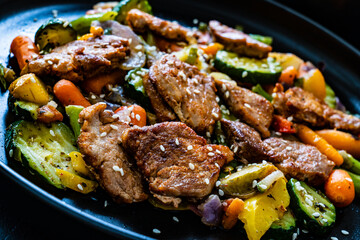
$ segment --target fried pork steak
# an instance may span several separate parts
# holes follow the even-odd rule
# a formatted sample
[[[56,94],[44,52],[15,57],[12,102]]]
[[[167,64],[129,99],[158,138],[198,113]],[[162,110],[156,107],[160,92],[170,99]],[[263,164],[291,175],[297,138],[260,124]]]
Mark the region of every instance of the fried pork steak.
[[[98,103],[82,110],[79,119],[82,125],[81,133],[78,139],[78,145],[81,153],[85,155],[84,159],[91,168],[102,188],[113,198],[115,202],[121,203],[122,202],[126,203],[139,202],[147,199],[147,195],[144,191],[141,174],[136,169],[136,165],[134,166],[120,144],[123,131],[131,127],[127,123],[130,117],[122,115],[119,117],[114,116],[112,111],[105,110],[106,104],[102,103]]]
[[[149,72],[150,80],[158,95],[155,99],[155,95],[149,92],[149,96],[154,109],[157,116],[162,115],[161,109],[157,111],[157,99],[161,96],[165,104],[171,108],[181,122],[183,122],[195,130],[198,134],[205,135],[207,132],[212,133],[216,121],[221,119],[221,115],[220,108],[217,104],[215,90],[216,92],[215,84],[213,78],[200,72],[198,68],[189,64],[185,63],[181,61],[173,55],[165,55],[153,65],[151,67]]]
[[[315,97],[312,93],[306,91],[298,87],[288,89],[285,93],[281,92],[277,93],[273,100],[273,104],[277,112],[286,117],[292,116],[295,122],[304,122],[309,124],[313,126],[319,127],[330,126],[331,128],[335,128],[348,131],[356,134],[360,134],[360,119],[351,115],[345,113],[331,108],[323,102]]]
[[[80,81],[98,74],[111,71],[120,67],[121,63],[130,52],[128,40],[120,37],[108,35],[102,35],[104,36],[90,38],[87,40],[77,40],[53,49],[51,53],[40,56],[29,61],[22,71],[22,74],[29,73],[33,73],[39,76],[53,76],[73,81]]]
[[[238,159],[243,160],[244,159],[251,163],[266,160],[273,162],[287,177],[292,177],[300,180],[309,182],[311,185],[316,186],[321,185],[328,177],[335,164],[331,161],[315,147],[296,141],[287,140],[280,138],[272,137],[262,141],[260,137],[255,130],[243,123],[226,120],[221,120],[222,128],[231,147]]]
[[[272,47],[266,44],[253,39],[248,35],[242,32],[243,31],[236,30],[227,26],[222,24],[215,20],[209,21],[209,26],[210,30],[216,41],[224,45],[226,50],[232,51],[241,55],[252,57],[262,58],[267,57],[268,53],[272,51]]]
[[[271,124],[273,112],[274,110],[272,104],[268,100],[261,96],[245,88],[238,86],[235,81],[223,80],[215,80],[216,84],[219,94],[222,98],[231,111],[235,116],[248,124],[253,127],[260,132],[263,137],[270,137],[269,127]]]
[[[184,124],[179,122],[166,122],[140,128],[131,128],[126,130],[122,137],[122,144],[129,154],[134,157],[141,172],[148,179],[150,191],[161,200],[177,206],[180,201],[180,197],[198,198],[202,198],[209,194],[213,188],[217,180],[222,166],[233,158],[233,154],[228,147],[220,145],[207,145],[205,139],[199,136],[190,128]]]

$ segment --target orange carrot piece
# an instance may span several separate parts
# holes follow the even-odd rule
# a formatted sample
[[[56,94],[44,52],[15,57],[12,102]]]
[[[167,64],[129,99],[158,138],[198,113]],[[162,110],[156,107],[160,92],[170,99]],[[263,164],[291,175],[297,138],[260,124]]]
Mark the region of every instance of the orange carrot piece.
[[[40,122],[47,123],[49,123],[63,120],[63,116],[55,107],[48,105],[44,105],[37,110],[38,114],[37,120]]]
[[[59,80],[54,86],[53,90],[55,95],[64,106],[71,105],[79,105],[85,107],[85,108],[92,105],[88,102],[85,98],[80,91],[71,81],[67,80]]]
[[[360,158],[360,140],[355,139],[354,136],[349,133],[344,132],[333,129],[323,129],[325,130],[320,130],[315,132],[327,141],[327,142],[337,149],[344,150],[356,158]]]
[[[222,44],[218,43],[212,43],[210,44],[205,47],[200,47],[204,52],[206,54],[211,55],[215,55],[217,52],[218,51],[223,49],[225,47]]]
[[[328,157],[328,159],[332,161],[338,166],[342,165],[343,161],[342,157],[335,148],[331,145],[323,138],[315,132],[306,126],[304,125],[297,125],[297,132],[298,136],[304,143],[312,145],[318,148],[319,151]]]
[[[279,115],[273,115],[273,118],[272,125],[275,130],[275,131],[283,133],[287,133],[291,134],[292,133],[296,133],[296,129],[294,128],[293,123],[289,121],[285,118]]]
[[[297,69],[293,66],[290,66],[283,70],[279,78],[279,82],[281,83],[285,83],[291,86],[294,84],[294,80],[298,73]]]
[[[144,109],[138,105],[133,105],[129,106],[123,106],[119,108],[114,112],[117,114],[123,112],[130,115],[130,119],[131,119],[130,123],[134,125],[136,125],[142,127],[146,125],[146,113],[145,109]],[[128,113],[126,113],[128,111],[130,112]]]
[[[345,170],[340,169],[337,169],[333,170],[326,182],[324,186],[325,194],[336,207],[345,207],[351,204],[355,197],[355,190],[353,181],[351,177]]]
[[[119,83],[120,82],[124,79],[125,73],[124,71],[117,71],[107,74],[101,74],[85,80],[86,81],[83,81],[81,85],[84,90],[88,93],[92,93],[98,95],[102,93],[102,90],[106,85],[111,84]]]
[[[222,223],[224,229],[230,229],[235,226],[236,222],[237,222],[239,213],[244,209],[244,203],[241,199],[237,198],[236,198],[231,201],[230,205],[228,205],[223,216]]]
[[[20,70],[22,70],[27,63],[28,61],[37,56],[38,56],[39,52],[39,51],[37,47],[33,41],[28,37],[27,36],[19,35],[19,36],[15,37],[12,42],[10,47],[10,51],[13,53],[17,60]]]

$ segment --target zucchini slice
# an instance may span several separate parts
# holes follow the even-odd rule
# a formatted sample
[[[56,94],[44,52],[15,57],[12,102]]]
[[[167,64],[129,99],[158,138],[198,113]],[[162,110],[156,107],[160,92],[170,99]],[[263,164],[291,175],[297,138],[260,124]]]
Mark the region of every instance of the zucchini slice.
[[[281,74],[282,68],[279,63],[275,59],[270,57],[263,59],[258,59],[238,56],[236,53],[221,50],[217,52],[214,62],[215,68],[224,73],[228,75],[232,78],[242,82],[250,83],[255,85],[259,83],[260,84],[273,84],[277,81]]]
[[[136,68],[136,69],[129,71],[127,75],[125,77],[125,83],[124,85],[126,92],[125,92],[127,96],[133,99],[139,104],[147,109],[151,109],[150,101],[148,96],[146,93],[143,83],[143,79],[144,77],[148,77],[148,74],[149,70],[144,68]]]
[[[135,8],[147,13],[152,14],[152,8],[150,4],[149,4],[147,0],[121,0],[113,9],[112,11],[119,13],[118,14],[116,18],[116,21],[123,24],[127,24],[126,20],[127,14],[130,10]]]
[[[68,115],[70,123],[70,125],[74,133],[75,139],[77,139],[80,134],[80,131],[81,127],[79,122],[78,121],[80,112],[85,108],[82,106],[74,105],[70,105],[65,107],[66,114]]]
[[[266,233],[261,239],[266,240],[286,240],[291,239],[293,234],[296,230],[296,220],[291,210],[289,208],[289,210],[285,212],[284,216],[281,219],[274,222],[273,223],[270,228]]]
[[[290,205],[296,217],[299,221],[300,225],[312,232],[319,235],[322,235],[328,232],[333,226],[335,222],[336,216],[336,210],[333,204],[329,201],[325,195],[318,190],[316,190],[305,183],[292,178],[289,181],[287,185],[288,191],[291,198],[291,202]]]
[[[41,53],[47,53],[56,47],[60,46],[77,39],[77,32],[73,28],[69,22],[59,19],[51,19],[40,27],[37,31],[35,35],[35,44],[38,46]]]
[[[46,124],[21,120],[12,124],[6,132],[5,139],[5,147],[10,156],[16,160],[21,161],[24,165],[29,167],[36,172],[54,186],[61,189],[65,187],[56,172],[56,169],[61,169],[71,173],[75,173],[71,164],[71,159],[68,154],[78,149],[75,146],[76,142],[71,129],[63,123],[52,123],[49,128]]]
[[[10,94],[9,93],[8,102],[8,106],[12,113],[14,113],[17,118],[28,120],[36,120],[38,116],[38,112],[37,111],[40,106],[40,105],[30,102],[29,102],[18,100],[15,98]]]

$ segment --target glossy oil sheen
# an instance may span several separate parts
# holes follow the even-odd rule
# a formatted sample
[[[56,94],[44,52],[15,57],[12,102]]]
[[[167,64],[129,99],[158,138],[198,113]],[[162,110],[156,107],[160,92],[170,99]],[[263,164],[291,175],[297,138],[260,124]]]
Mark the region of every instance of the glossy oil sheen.
[[[215,19],[232,26],[239,24],[243,25],[246,32],[272,36],[274,40],[273,46],[275,51],[294,53],[304,59],[308,59],[314,63],[325,62],[326,66],[324,74],[327,81],[334,89],[342,101],[351,111],[360,113],[360,55],[358,51],[334,35],[309,20],[300,17],[290,10],[271,2],[257,1],[204,1],[178,0],[168,1],[150,0],[155,14],[168,19],[175,20],[192,27],[194,18],[204,22]],[[12,121],[11,117],[7,112],[7,93],[1,93],[0,100],[0,130],[1,134],[0,143],[0,170],[12,179],[47,203],[90,225],[114,235],[137,239],[159,238],[164,239],[245,239],[243,231],[235,229],[228,231],[217,229],[210,229],[202,224],[199,217],[189,211],[165,211],[153,208],[150,204],[146,203],[127,205],[117,205],[112,203],[110,199],[100,191],[90,195],[84,196],[74,192],[57,190],[31,174],[18,163],[8,158],[4,150],[4,135],[6,126]],[[95,1],[39,1],[27,1],[14,0],[0,2],[0,62],[8,63],[9,47],[12,39],[20,33],[33,37],[36,30],[41,24],[52,17],[52,10],[58,10],[58,16],[70,20],[82,15]],[[343,229],[349,230],[350,234],[346,239],[360,239],[360,233],[358,225],[360,221],[359,210],[360,204],[356,203],[347,208],[338,211],[337,223],[333,231],[326,237],[335,236],[341,239],[345,237],[339,232]],[[307,234],[301,233],[298,239],[320,239]],[[158,236],[151,231],[156,228],[162,231]],[[179,223],[172,220],[174,215],[179,219]],[[105,202],[109,204],[104,208]]]

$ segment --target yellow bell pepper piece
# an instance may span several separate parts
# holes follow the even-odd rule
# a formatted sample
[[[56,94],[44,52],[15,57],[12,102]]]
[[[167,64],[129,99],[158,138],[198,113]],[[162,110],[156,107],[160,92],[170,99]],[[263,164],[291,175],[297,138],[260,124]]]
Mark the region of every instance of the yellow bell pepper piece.
[[[35,103],[40,105],[44,105],[48,103],[50,99],[50,97],[43,82],[34,74],[26,74],[13,81],[9,87],[10,92],[14,97],[24,101]]]
[[[323,100],[326,96],[326,85],[325,80],[322,74],[319,69],[313,69],[304,75],[303,80],[303,89],[314,94],[315,96],[321,100]]]
[[[286,188],[286,178],[281,178],[275,183],[273,187],[266,192],[255,196],[245,200],[244,210],[239,213],[239,219],[244,223],[244,227],[248,236],[249,240],[260,240],[261,238],[266,232],[270,227],[273,222],[280,219],[284,214],[287,208],[290,203],[290,197]]]
[[[71,163],[74,170],[79,173],[85,176],[90,176],[90,172],[85,162],[82,157],[81,153],[75,151],[68,154],[71,158]]]
[[[59,177],[62,184],[66,187],[81,193],[86,194],[93,191],[97,188],[98,184],[97,182],[83,178],[79,176],[64,170],[60,169],[56,169],[56,173],[58,177]]]

